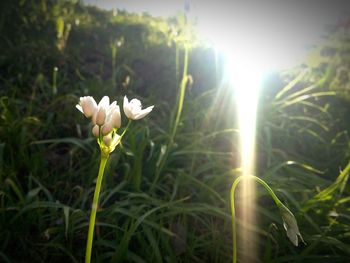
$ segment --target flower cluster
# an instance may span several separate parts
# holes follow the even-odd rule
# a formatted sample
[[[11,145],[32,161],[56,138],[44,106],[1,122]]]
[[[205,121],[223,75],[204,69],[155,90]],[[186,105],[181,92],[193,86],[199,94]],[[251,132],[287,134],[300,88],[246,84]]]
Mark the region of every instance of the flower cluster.
[[[108,96],[104,96],[98,104],[96,102],[93,97],[89,96],[80,97],[80,102],[75,107],[84,114],[88,118],[92,118],[92,126],[93,124],[92,133],[97,139],[102,151],[107,154],[113,151],[120,141],[123,134],[121,136],[117,134],[117,130],[121,127],[121,117],[120,108],[116,101],[113,101],[110,105],[110,100]],[[123,107],[125,115],[131,120],[137,120],[142,118],[151,112],[154,106],[151,106],[145,109],[142,109],[141,102],[137,99],[133,99],[129,102],[125,95],[124,100]]]

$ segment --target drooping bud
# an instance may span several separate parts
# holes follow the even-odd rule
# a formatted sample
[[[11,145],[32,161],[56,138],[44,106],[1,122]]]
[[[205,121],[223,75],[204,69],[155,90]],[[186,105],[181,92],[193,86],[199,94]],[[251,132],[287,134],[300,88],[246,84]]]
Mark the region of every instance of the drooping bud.
[[[282,204],[281,204],[277,207],[279,207],[283,221],[283,225],[286,231],[288,237],[292,243],[296,246],[298,246],[298,238],[299,236],[301,240],[304,244],[305,243],[301,235],[298,227],[297,222],[294,216],[290,210],[285,206]]]

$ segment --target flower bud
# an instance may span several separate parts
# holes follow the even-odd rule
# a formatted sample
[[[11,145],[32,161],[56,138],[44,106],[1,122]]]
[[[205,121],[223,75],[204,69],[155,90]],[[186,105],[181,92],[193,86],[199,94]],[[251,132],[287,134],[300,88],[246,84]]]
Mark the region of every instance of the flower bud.
[[[97,125],[101,126],[105,123],[106,115],[106,109],[104,107],[100,107],[102,108],[99,108],[97,113],[96,116],[96,120],[95,120]]]
[[[104,124],[102,128],[102,133],[103,135],[107,135],[108,134],[112,131],[113,127],[111,122],[108,122]]]
[[[92,116],[97,109],[97,105],[94,99],[90,96],[85,96],[87,97],[80,98],[80,103],[84,114],[87,118],[92,117]]]
[[[92,122],[95,126],[96,123],[97,125],[102,126],[105,122],[106,120],[107,110],[109,106],[109,98],[108,96],[104,96],[101,100],[97,106],[97,108],[94,113],[92,117]]]
[[[92,132],[95,137],[99,137],[99,133],[100,129],[98,125],[94,125],[93,129],[92,127]]]
[[[113,140],[112,135],[111,133],[103,137],[103,141],[106,146],[110,146]]]
[[[84,114],[87,118],[92,117],[97,110],[97,105],[94,99],[90,96],[86,96],[84,97],[80,97],[79,105],[78,103],[76,106],[76,108]]]
[[[121,126],[121,116],[119,106],[117,106],[111,114],[110,119],[111,125],[112,123],[113,128],[120,128]]]
[[[298,246],[298,238],[299,236],[301,240],[304,244],[305,243],[301,235],[298,227],[297,222],[294,216],[290,210],[285,206],[282,204],[281,204],[277,207],[279,207],[282,217],[283,221],[283,225],[286,231],[288,237],[292,243],[296,246]]]

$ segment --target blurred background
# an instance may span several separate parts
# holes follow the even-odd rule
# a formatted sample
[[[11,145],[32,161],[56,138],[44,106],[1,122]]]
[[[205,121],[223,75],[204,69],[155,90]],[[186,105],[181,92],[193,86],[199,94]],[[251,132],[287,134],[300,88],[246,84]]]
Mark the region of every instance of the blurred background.
[[[83,262],[91,204],[99,162],[99,149],[91,131],[91,124],[75,107],[81,96],[93,96],[98,102],[105,94],[122,105],[123,96],[140,99],[145,107],[155,105],[151,114],[137,122],[133,122],[123,140],[110,157],[104,178],[97,217],[92,262],[232,262],[232,242],[230,202],[230,187],[235,178],[242,174],[242,138],[241,119],[256,124],[249,129],[254,130],[254,173],[267,182],[294,214],[306,244],[295,247],[287,238],[280,213],[265,189],[256,185],[254,195],[247,197],[256,205],[251,208],[256,220],[252,223],[244,221],[244,200],[238,187],[236,197],[237,227],[254,234],[250,241],[256,252],[247,253],[243,246],[243,235],[238,234],[238,262],[347,262],[350,257],[349,165],[350,93],[350,9],[347,1],[259,2],[218,1],[205,3],[201,1],[125,1],[1,0],[0,8],[0,262]],[[253,89],[252,80],[259,80],[258,89]],[[122,114],[122,126],[126,125],[128,119]],[[246,105],[245,110],[238,110],[239,105]],[[252,108],[255,115],[246,115]],[[246,91],[243,97],[238,97],[242,90]]]

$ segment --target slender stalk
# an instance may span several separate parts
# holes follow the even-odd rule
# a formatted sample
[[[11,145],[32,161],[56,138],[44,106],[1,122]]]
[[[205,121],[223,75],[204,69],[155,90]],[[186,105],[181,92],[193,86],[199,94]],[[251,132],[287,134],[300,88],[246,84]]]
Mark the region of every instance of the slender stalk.
[[[230,194],[231,204],[232,223],[232,228],[233,246],[233,263],[236,263],[237,261],[237,236],[236,231],[235,216],[235,212],[234,197],[234,193],[238,183],[239,183],[240,179],[243,176],[240,176],[234,181],[232,185]]]
[[[57,93],[57,76],[58,68],[56,67],[54,67],[53,74],[53,78],[52,89],[53,95],[56,95]]]
[[[133,120],[129,119],[127,125],[120,136],[119,140],[121,141],[122,138],[128,129],[132,121]]]
[[[116,42],[118,41],[113,41],[111,44],[112,61],[112,87],[115,88],[116,88],[116,65],[117,49],[117,44]]]
[[[237,236],[236,232],[235,213],[234,196],[235,190],[240,181],[244,180],[245,179],[252,179],[256,181],[265,187],[265,188],[269,193],[275,202],[278,207],[282,206],[285,207],[273,191],[269,186],[268,184],[258,177],[251,175],[243,175],[245,176],[240,176],[236,178],[232,185],[230,193],[231,208],[232,220],[232,227],[233,247],[233,263],[237,263]]]
[[[178,106],[176,115],[175,120],[171,122],[173,125],[171,129],[171,133],[169,138],[165,152],[159,165],[156,171],[155,176],[153,183],[151,187],[152,192],[159,178],[159,176],[163,168],[167,158],[170,150],[174,143],[174,141],[177,130],[180,120],[182,112],[185,95],[186,88],[188,77],[187,78],[189,54],[189,49],[186,45],[185,47],[184,52],[184,57],[183,74],[179,89],[180,90],[178,98]]]
[[[178,44],[175,43],[175,71],[176,81],[176,85],[178,85],[179,77],[179,48]]]
[[[104,153],[101,150],[101,157],[98,175],[93,200],[91,213],[90,217],[88,234],[86,250],[85,263],[90,263],[91,261],[92,244],[93,242],[94,231],[96,216],[98,205],[100,192],[105,168],[109,155]]]
[[[179,124],[184,102],[185,93],[187,82],[188,61],[189,51],[187,47],[185,47],[184,54],[184,63],[183,74],[180,86],[180,94],[178,104],[178,108],[176,117],[174,125],[172,131],[170,139],[170,142],[173,143],[174,138],[176,134],[177,128]]]

